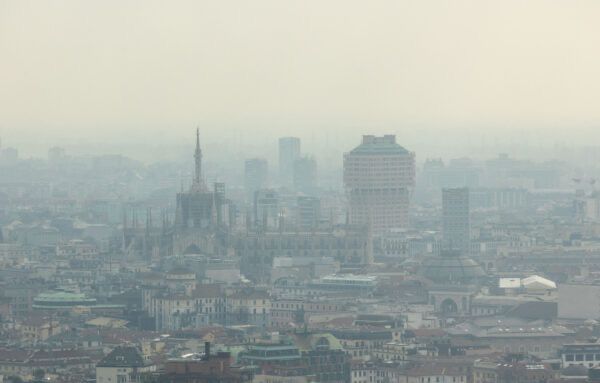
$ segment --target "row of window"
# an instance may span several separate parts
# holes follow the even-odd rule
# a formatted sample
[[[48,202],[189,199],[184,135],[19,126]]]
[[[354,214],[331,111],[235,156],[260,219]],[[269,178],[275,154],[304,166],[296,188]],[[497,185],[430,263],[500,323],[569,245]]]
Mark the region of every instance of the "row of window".
[[[600,353],[592,354],[594,353],[587,353],[585,354],[565,354],[565,361],[600,361]]]
[[[318,310],[339,310],[339,307],[330,305],[317,305],[319,304],[305,306],[305,304],[295,303],[297,304],[291,303],[273,303],[272,306],[274,308],[279,308],[283,309],[284,308],[295,309]]]

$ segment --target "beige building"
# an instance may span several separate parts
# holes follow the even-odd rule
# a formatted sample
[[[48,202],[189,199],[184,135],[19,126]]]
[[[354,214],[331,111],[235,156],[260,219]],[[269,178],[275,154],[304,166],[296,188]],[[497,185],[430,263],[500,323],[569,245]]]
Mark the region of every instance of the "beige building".
[[[227,296],[227,321],[229,325],[242,324],[249,324],[264,327],[270,326],[271,310],[271,298],[268,292],[260,290],[256,290],[244,289]]]
[[[30,316],[23,321],[20,325],[20,331],[23,338],[27,341],[34,343],[45,341],[51,336],[58,334],[62,332],[62,328],[57,320],[49,317],[37,316]]]
[[[271,326],[276,328],[281,327],[288,327],[293,324],[300,324],[305,323],[310,316],[314,314],[327,313],[336,313],[344,311],[344,305],[337,302],[321,300],[309,301],[304,299],[284,298],[280,298],[271,301]]]
[[[155,319],[155,325],[157,330],[176,330],[184,328],[197,328],[213,324],[224,324],[226,317],[226,310],[225,297],[218,285],[199,285],[198,288],[189,294],[173,292],[166,290],[162,291],[158,290],[149,298],[148,306],[145,308],[148,314]]]
[[[350,223],[357,224],[370,224],[375,233],[381,233],[394,228],[406,227],[408,223],[409,204],[411,195],[415,185],[415,155],[396,143],[396,135],[387,135],[380,137],[365,134],[360,145],[344,155],[344,183],[349,203],[349,215]]]
[[[375,349],[373,354],[375,358],[381,360],[385,362],[405,362],[408,354],[408,346],[406,343],[395,341],[387,342],[382,345],[377,349]]]

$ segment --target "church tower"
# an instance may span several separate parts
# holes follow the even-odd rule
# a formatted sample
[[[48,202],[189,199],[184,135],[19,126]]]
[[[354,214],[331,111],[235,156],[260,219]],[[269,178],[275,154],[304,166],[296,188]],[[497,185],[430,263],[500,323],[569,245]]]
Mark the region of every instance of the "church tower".
[[[205,193],[206,189],[202,175],[202,151],[200,147],[199,132],[199,128],[197,128],[196,133],[196,146],[194,156],[195,163],[195,167],[194,178],[192,186],[192,190],[198,192],[203,191]]]
[[[222,223],[220,214],[224,202],[217,193],[217,190],[213,191],[206,186],[202,173],[202,151],[200,147],[199,132],[199,128],[196,131],[196,145],[194,155],[194,171],[192,184],[190,188],[187,192],[183,191],[177,194],[176,209],[176,215],[174,229],[174,253],[182,254],[188,248],[193,245],[208,254],[214,252],[215,245],[214,240],[214,235],[218,232],[219,228]]]

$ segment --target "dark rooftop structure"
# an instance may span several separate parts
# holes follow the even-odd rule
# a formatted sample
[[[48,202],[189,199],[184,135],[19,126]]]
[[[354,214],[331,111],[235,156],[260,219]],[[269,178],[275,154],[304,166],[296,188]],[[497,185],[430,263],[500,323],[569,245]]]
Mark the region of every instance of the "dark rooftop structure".
[[[119,346],[114,349],[104,358],[97,364],[97,367],[143,367],[147,365],[138,349],[133,346]]]
[[[396,143],[396,139],[395,135],[385,135],[381,137],[377,137],[372,135],[364,135],[363,138],[362,143],[351,151],[350,154],[361,155],[368,155],[405,154],[410,153],[405,148]]]
[[[484,270],[476,261],[457,252],[452,251],[448,251],[439,256],[432,257],[425,259],[421,266],[420,273],[425,277],[437,283],[469,283],[474,282],[478,279],[486,275]]]

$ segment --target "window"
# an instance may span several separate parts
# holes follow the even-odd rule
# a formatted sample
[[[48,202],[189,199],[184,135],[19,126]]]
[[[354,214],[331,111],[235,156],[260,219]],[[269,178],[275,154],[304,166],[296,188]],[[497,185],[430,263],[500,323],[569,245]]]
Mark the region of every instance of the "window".
[[[584,355],[582,354],[576,354],[575,359],[577,361],[583,361],[584,359]]]

